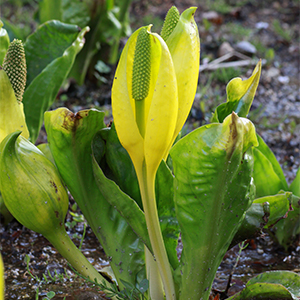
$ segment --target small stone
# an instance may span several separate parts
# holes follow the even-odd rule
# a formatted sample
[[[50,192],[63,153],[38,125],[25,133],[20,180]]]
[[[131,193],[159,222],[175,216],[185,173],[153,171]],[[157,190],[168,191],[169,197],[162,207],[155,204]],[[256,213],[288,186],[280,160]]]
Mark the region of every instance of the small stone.
[[[207,11],[209,12],[205,12],[202,14],[202,18],[207,20],[212,23],[219,25],[221,25],[223,23],[223,19],[221,15],[220,15],[215,11]]]
[[[259,22],[255,24],[255,27],[258,29],[267,29],[269,26],[270,25],[266,22]]]
[[[279,82],[283,84],[285,84],[289,83],[290,80],[288,76],[279,76],[278,79]]]
[[[252,55],[256,53],[257,52],[256,47],[249,42],[247,41],[243,41],[239,42],[236,46],[236,50],[245,54]]]
[[[232,53],[234,50],[228,42],[223,42],[219,48],[218,52],[218,56],[220,57],[225,55],[229,53]]]
[[[275,68],[276,67],[271,67],[268,71],[267,69],[266,76],[268,78],[273,78],[279,76],[280,72],[279,69]]]

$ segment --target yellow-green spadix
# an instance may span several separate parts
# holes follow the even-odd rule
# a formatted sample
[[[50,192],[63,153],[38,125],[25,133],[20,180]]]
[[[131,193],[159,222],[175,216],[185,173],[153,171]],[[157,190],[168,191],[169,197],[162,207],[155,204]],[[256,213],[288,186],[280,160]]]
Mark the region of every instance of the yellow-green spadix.
[[[177,119],[178,105],[178,95],[175,70],[171,55],[167,46],[163,39],[157,34],[150,32],[150,26],[138,29],[129,39],[122,53],[116,72],[112,89],[112,107],[115,125],[120,142],[128,152],[135,166],[136,170],[141,170],[143,163],[145,163],[149,172],[155,172],[163,158],[165,152],[168,148],[173,137]]]

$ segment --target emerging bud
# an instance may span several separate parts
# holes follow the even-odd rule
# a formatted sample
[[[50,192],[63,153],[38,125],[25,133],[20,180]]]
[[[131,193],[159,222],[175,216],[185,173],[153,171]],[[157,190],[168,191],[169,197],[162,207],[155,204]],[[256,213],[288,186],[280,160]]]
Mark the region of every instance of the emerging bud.
[[[23,96],[26,84],[26,77],[27,73],[25,55],[24,47],[21,40],[17,40],[15,39],[9,46],[3,62],[3,68],[8,76],[18,101],[22,101]]]
[[[2,142],[0,148],[0,189],[6,206],[15,218],[24,226],[47,237],[53,235],[63,227],[64,229],[64,221],[68,208],[68,196],[57,170],[53,163],[48,160],[37,147],[21,136],[19,132],[14,132],[7,136]]]

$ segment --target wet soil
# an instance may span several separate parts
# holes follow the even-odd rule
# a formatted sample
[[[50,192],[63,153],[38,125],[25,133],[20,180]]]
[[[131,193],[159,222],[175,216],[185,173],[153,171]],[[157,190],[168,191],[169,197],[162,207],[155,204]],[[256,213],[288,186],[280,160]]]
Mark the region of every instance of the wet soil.
[[[2,253],[5,265],[6,299],[43,299],[49,291],[55,292],[55,300],[61,299],[72,300],[92,300],[107,299],[100,289],[88,283],[73,272],[68,264],[44,237],[25,228],[14,220],[6,227],[1,225],[0,230]],[[232,273],[229,289],[225,296],[231,296],[243,289],[249,279],[263,272],[273,270],[288,270],[300,273],[300,241],[295,241],[287,254],[272,241],[268,234],[264,234],[257,239],[247,241],[249,245],[241,253],[237,267],[232,269],[238,259],[239,245],[237,245],[227,252],[217,272],[213,285],[211,295],[219,294],[223,296],[228,284],[229,274]],[[102,249],[92,231],[88,226],[81,250],[98,271],[109,265]],[[83,223],[79,223],[68,231],[75,244],[79,246],[83,231]],[[30,262],[25,261],[26,255],[30,258]],[[71,216],[67,215],[67,221],[71,221]],[[46,276],[47,280],[42,277]]]
[[[292,182],[300,165],[300,107],[299,82],[299,2],[286,0],[278,1],[244,1],[243,6],[235,5],[242,1],[227,1],[234,7],[226,12],[220,12],[210,6],[207,1],[157,1],[132,1],[131,13],[133,29],[146,24],[148,20],[160,23],[171,5],[175,4],[180,11],[193,5],[199,7],[195,16],[198,24],[201,38],[201,64],[216,59],[221,45],[225,40],[233,47],[242,40],[246,40],[256,47],[256,54],[246,54],[255,59],[266,58],[269,49],[273,49],[273,57],[269,58],[264,65],[259,86],[249,116],[255,125],[257,130],[275,154],[283,169],[288,182]],[[55,299],[75,300],[105,299],[102,292],[90,285],[71,271],[66,262],[49,243],[46,239],[13,221],[6,226],[0,223],[0,246],[5,265],[6,291],[6,299],[43,299],[50,290],[56,292]],[[300,239],[296,240],[287,253],[274,243],[268,234],[264,233],[256,239],[249,241],[250,245],[242,251],[239,263],[233,273],[232,286],[228,292],[228,297],[243,288],[247,280],[255,275],[268,270],[291,270],[300,273]],[[191,113],[185,128],[186,132],[209,122],[212,113],[215,107],[226,100],[226,86],[230,73],[219,72],[205,71],[200,72],[199,86]],[[72,83],[62,89],[53,108],[65,106],[74,111],[92,107],[100,108],[106,112],[106,122],[111,121],[110,90],[115,66],[111,66],[111,74],[102,74],[107,80],[107,84],[101,84],[88,80],[82,87]],[[237,258],[239,247],[235,246],[227,252],[214,280],[212,296],[226,289],[228,279]],[[108,265],[102,249],[88,226],[82,247],[82,251],[98,271]],[[83,223],[77,223],[69,232],[70,236],[78,235],[72,239],[78,246],[83,232]],[[254,66],[237,68],[235,76],[249,77]],[[54,277],[56,269],[61,279],[51,282],[48,275],[48,270]],[[205,20],[209,11],[214,11],[216,17],[210,19],[208,24]],[[39,138],[39,143],[47,140],[43,130]],[[283,33],[274,24],[274,20],[279,20]],[[27,254],[30,258],[28,269],[24,260]],[[232,30],[232,23],[239,26],[239,31]],[[44,274],[48,277],[49,283],[42,281]],[[68,214],[67,221],[72,221],[72,217]],[[39,297],[35,290],[39,287]],[[31,278],[37,276],[41,281]],[[242,31],[243,27],[251,31]]]

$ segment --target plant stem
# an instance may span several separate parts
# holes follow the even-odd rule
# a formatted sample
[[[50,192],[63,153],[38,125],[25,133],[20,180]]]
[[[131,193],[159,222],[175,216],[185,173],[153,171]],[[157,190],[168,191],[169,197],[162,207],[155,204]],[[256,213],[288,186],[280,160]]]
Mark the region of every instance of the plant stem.
[[[150,299],[160,300],[164,300],[164,295],[162,283],[161,278],[157,264],[157,262],[155,261],[153,256],[147,247],[146,246],[144,247],[145,251],[146,264],[147,272],[147,278],[149,281],[149,291]]]
[[[156,202],[155,193],[155,179],[156,171],[152,174],[147,174],[147,169],[144,161],[143,168],[141,178],[139,178],[139,181],[143,205],[146,221],[148,231],[150,240],[154,255],[154,259],[157,263],[163,284],[167,300],[176,300],[174,283],[171,269],[164,243],[159,222]]]
[[[64,228],[62,226],[60,230],[54,232],[56,233],[46,236],[49,241],[56,249],[78,272],[80,274],[85,277],[89,277],[93,281],[97,280],[97,282],[104,284],[104,281],[108,287],[110,287],[110,283],[106,281],[104,277],[99,273],[87,259],[75,245],[69,237]]]

